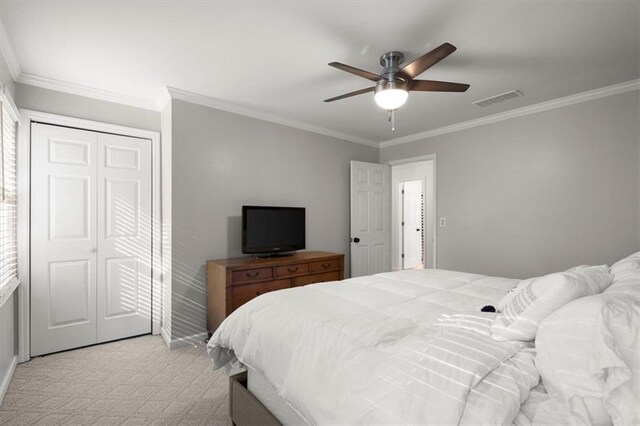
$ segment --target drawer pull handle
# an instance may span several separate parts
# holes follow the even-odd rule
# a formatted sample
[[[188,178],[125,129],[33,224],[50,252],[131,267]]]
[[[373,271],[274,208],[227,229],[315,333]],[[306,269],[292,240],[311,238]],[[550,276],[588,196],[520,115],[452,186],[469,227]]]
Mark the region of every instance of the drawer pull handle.
[[[260,291],[256,291],[256,296],[260,296],[261,294],[261,292]]]
[[[297,265],[296,267],[290,268],[292,267],[287,268],[288,272],[293,273],[297,271],[298,269]]]
[[[260,272],[259,271],[256,271],[252,272],[247,272],[246,275],[247,277],[254,278],[258,276]]]
[[[331,264],[329,263],[323,263],[321,266],[326,269],[327,268],[331,266]]]

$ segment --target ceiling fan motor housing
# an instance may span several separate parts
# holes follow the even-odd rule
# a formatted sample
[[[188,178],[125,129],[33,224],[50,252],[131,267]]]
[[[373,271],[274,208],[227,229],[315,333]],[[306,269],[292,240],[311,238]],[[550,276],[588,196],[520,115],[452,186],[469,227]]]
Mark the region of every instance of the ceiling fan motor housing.
[[[383,74],[387,72],[397,72],[400,70],[399,65],[404,61],[404,56],[401,52],[395,51],[391,51],[381,55],[380,59],[380,63],[384,68]]]
[[[401,74],[400,64],[403,64],[404,56],[401,52],[395,51],[390,51],[380,56],[380,63],[384,68],[380,76],[383,77],[376,84],[375,93],[385,90],[397,89],[402,90],[408,90],[407,83],[407,79]]]
[[[408,91],[408,87],[406,81],[396,78],[393,80],[388,80],[382,79],[376,83],[375,89],[375,93],[387,90],[395,90],[393,89]]]

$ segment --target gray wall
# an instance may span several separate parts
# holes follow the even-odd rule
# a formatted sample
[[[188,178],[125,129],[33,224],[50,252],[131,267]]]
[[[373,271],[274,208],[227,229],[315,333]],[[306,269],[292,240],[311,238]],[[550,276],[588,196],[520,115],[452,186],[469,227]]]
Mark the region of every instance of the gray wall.
[[[427,154],[437,153],[437,216],[447,217],[447,228],[437,228],[438,267],[501,276],[522,278],[554,272],[579,264],[609,264],[640,249],[640,168],[639,91],[634,91],[510,120],[382,149],[380,155],[381,162]]]
[[[241,208],[242,204],[302,206],[307,208],[307,249],[333,251],[348,254],[349,220],[349,160],[378,162],[378,149],[180,101],[173,101],[172,110],[172,195],[172,248],[173,338],[206,330],[205,285],[205,262],[209,259],[241,256]]]
[[[23,84],[15,83],[16,89],[15,101],[18,107],[38,111],[52,113],[77,118],[143,129],[155,131],[160,131],[160,112],[138,108],[116,103],[99,100]]]
[[[0,384],[4,383],[8,376],[14,357],[18,354],[17,343],[17,327],[18,323],[17,314],[17,289],[0,307]]]

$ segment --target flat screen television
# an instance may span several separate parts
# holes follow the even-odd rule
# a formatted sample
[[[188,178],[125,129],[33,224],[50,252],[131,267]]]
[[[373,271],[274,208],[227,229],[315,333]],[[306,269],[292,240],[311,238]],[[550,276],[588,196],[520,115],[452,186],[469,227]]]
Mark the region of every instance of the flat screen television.
[[[249,206],[242,206],[242,252],[246,254],[263,255],[278,255],[279,253],[305,249],[305,208],[295,207]]]

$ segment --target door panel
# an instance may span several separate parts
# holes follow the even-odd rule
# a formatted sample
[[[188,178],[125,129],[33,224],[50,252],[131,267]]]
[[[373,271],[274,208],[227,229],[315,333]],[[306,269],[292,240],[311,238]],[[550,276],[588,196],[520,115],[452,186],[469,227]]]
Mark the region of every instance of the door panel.
[[[126,257],[124,258],[109,258],[105,259],[105,269],[106,273],[105,286],[105,317],[110,318],[130,314],[134,314],[139,304],[139,289],[140,283],[138,278],[139,274],[138,261],[137,257]]]
[[[140,150],[135,148],[131,148],[119,146],[109,145],[105,147],[105,167],[110,168],[118,168],[132,170],[139,170],[139,162]]]
[[[352,161],[351,168],[351,277],[373,274],[390,270],[390,173],[389,166],[385,165]]]
[[[151,332],[151,189],[151,144],[149,140],[106,134],[98,134],[98,208],[97,212],[98,232],[97,239],[99,248],[97,262],[97,341],[101,342]]]
[[[89,298],[91,285],[89,259],[82,260],[49,262],[49,328],[85,323],[91,320],[89,316],[91,302]]]
[[[384,244],[376,244],[372,246],[373,256],[373,273],[378,273],[388,271],[386,268],[385,263],[388,258],[387,249],[388,251],[388,245]]]
[[[49,138],[49,162],[52,163],[74,165],[82,165],[89,166],[90,144],[87,142]]]
[[[89,197],[89,185],[90,181],[88,177],[82,176],[74,177],[49,175],[49,195],[50,201],[48,214],[49,218],[50,241],[65,239],[89,239],[90,202]]]
[[[105,238],[113,238],[134,237],[138,236],[139,230],[139,183],[137,180],[107,179],[104,180],[106,189],[105,198]]]
[[[95,343],[96,339],[96,221],[96,185],[97,134],[93,132],[35,123],[32,125],[31,234],[31,356],[39,355]]]

